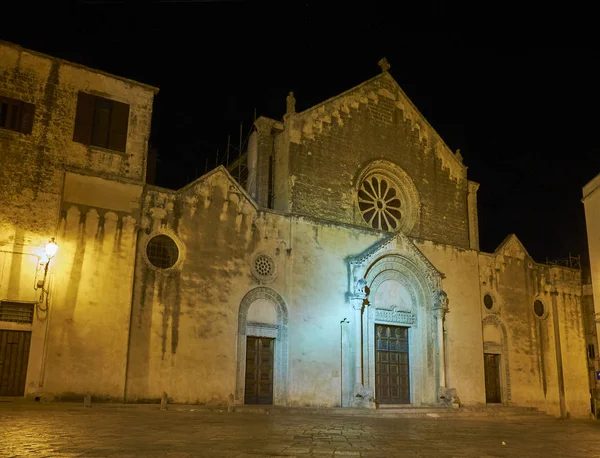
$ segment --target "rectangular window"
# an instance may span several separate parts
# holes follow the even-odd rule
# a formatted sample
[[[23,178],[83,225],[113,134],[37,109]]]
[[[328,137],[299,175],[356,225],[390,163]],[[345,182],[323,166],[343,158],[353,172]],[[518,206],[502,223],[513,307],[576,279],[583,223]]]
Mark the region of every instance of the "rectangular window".
[[[129,105],[119,102],[79,91],[73,140],[83,144],[96,146],[116,151],[125,152],[129,117]]]
[[[588,357],[590,360],[594,360],[595,358],[595,346],[592,344],[588,344]]]
[[[16,131],[26,134],[30,134],[32,130],[33,118],[35,106],[32,104],[6,97],[0,96],[0,128]]]

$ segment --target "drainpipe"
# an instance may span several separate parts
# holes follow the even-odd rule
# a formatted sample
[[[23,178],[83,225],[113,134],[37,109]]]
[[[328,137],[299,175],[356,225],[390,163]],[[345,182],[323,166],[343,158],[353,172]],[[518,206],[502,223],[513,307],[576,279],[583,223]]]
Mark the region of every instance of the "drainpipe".
[[[554,332],[555,348],[557,368],[558,382],[560,405],[560,419],[566,419],[567,417],[566,403],[565,396],[564,379],[561,347],[558,314],[557,299],[558,293],[555,286],[553,286],[551,292],[552,309]]]

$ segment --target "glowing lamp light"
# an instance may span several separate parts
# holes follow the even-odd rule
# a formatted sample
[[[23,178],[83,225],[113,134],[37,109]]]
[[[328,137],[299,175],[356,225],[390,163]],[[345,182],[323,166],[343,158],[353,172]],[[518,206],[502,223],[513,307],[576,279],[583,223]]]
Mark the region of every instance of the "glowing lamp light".
[[[52,259],[56,254],[58,249],[58,246],[55,242],[55,238],[53,237],[46,245],[45,250],[48,260]]]

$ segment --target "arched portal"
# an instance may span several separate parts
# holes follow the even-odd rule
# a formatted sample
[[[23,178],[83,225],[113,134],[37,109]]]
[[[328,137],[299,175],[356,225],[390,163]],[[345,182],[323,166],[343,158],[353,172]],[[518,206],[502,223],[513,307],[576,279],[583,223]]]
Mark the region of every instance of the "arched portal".
[[[483,332],[484,371],[485,378],[486,398],[486,403],[510,403],[511,399],[511,394],[507,332],[504,324],[497,315],[491,314],[484,317],[482,322]]]
[[[285,405],[287,401],[288,373],[288,313],[287,306],[281,295],[271,288],[262,286],[253,289],[246,294],[241,302],[238,317],[237,352],[236,403],[241,404],[245,403],[247,375],[247,355],[253,361],[253,355],[248,352],[247,344],[264,347],[268,357],[272,351],[272,403],[279,405]],[[253,352],[254,346],[248,351]],[[267,399],[264,395],[262,399]]]
[[[399,254],[389,254],[378,259],[367,268],[364,277],[369,294],[367,299],[368,305],[363,315],[363,373],[362,380],[365,386],[369,386],[377,402],[391,404],[434,405],[438,403],[440,383],[440,344],[437,309],[438,291],[435,284],[428,279],[423,269],[407,258]]]

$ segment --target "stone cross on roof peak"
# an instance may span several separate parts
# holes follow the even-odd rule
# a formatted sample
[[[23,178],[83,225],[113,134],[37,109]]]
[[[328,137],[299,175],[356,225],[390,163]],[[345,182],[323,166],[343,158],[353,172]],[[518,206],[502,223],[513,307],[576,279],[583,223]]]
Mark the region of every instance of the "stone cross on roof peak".
[[[385,56],[378,61],[378,65],[382,70],[382,72],[387,72],[390,68],[391,66],[389,62]]]

